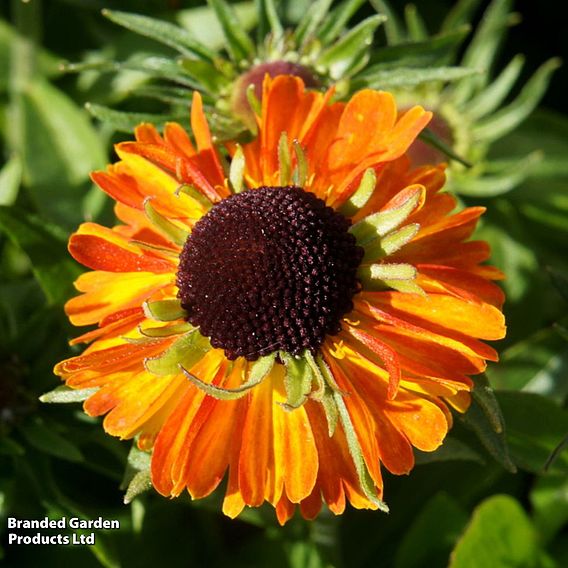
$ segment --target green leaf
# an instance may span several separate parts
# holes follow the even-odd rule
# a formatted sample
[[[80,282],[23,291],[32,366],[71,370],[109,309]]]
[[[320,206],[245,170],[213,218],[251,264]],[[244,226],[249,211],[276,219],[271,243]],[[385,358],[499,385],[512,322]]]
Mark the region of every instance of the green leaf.
[[[364,2],[366,0],[344,0],[341,4],[334,9],[326,18],[318,32],[318,38],[324,46],[328,45],[339,36],[350,19]]]
[[[498,47],[504,38],[504,31],[510,24],[518,22],[510,12],[512,0],[493,0],[484,13],[482,20],[477,29],[474,36],[467,49],[462,60],[464,66],[478,69],[484,73],[470,80],[471,81],[461,83],[456,89],[453,95],[453,99],[458,105],[464,103],[483,88],[487,84],[492,63],[498,51]]]
[[[212,61],[218,56],[215,52],[208,49],[197,41],[188,31],[165,21],[152,18],[142,15],[105,9],[101,12],[106,17],[115,23],[143,36],[156,40],[176,50],[185,55],[193,55],[208,60]]]
[[[184,58],[179,61],[179,63],[185,71],[199,83],[203,86],[204,90],[211,94],[215,94],[222,90],[230,87],[230,79],[225,76],[219,66],[215,66],[205,61],[195,60]],[[189,93],[186,92],[185,103],[187,105],[190,99]]]
[[[144,122],[152,123],[158,128],[162,128],[167,122],[174,121],[180,121],[185,118],[180,115],[139,113],[119,111],[111,109],[105,106],[91,103],[86,103],[86,108],[94,117],[108,124],[117,131],[132,134],[135,127]]]
[[[255,47],[248,35],[244,30],[233,7],[224,0],[208,0],[208,3],[215,12],[223,30],[226,41],[226,46],[229,53],[234,61],[239,64],[242,60],[251,60],[255,52]]]
[[[83,402],[89,398],[92,395],[97,392],[98,388],[88,388],[75,390],[63,385],[50,391],[39,397],[39,400],[44,403],[70,403]]]
[[[568,521],[568,477],[564,474],[557,474],[538,477],[530,493],[530,497],[533,513],[534,524],[544,544],[550,542],[562,529]]]
[[[82,462],[84,458],[79,450],[68,438],[63,436],[54,430],[52,425],[47,423],[41,418],[36,416],[22,424],[19,428],[27,442],[36,449],[62,459],[74,462]]]
[[[468,176],[466,171],[463,176],[458,173],[452,181],[452,185],[456,192],[466,196],[475,197],[494,197],[507,193],[516,187],[528,177],[538,163],[543,160],[543,155],[539,150],[501,169],[496,173],[489,173],[485,175],[472,176]]]
[[[22,161],[15,153],[2,168],[0,171],[0,206],[7,206],[11,205],[16,201],[20,187],[22,176]]]
[[[519,95],[512,103],[476,124],[472,131],[472,136],[477,140],[492,141],[502,137],[518,126],[536,107],[546,92],[553,73],[560,65],[560,60],[554,57],[542,65],[525,85]]]
[[[404,14],[409,37],[413,41],[422,41],[428,38],[428,33],[425,24],[417,10],[416,6],[412,4],[407,4],[405,7]]]
[[[282,25],[278,16],[277,9],[274,0],[256,0],[257,11],[259,15],[258,36],[257,36],[259,44],[263,42],[270,29],[273,39],[278,40],[281,38],[284,32]]]
[[[370,0],[370,3],[379,14],[384,14],[387,18],[387,19],[384,25],[385,33],[388,45],[395,45],[403,41],[405,34],[395,12],[386,0]]]
[[[551,454],[564,438],[568,432],[568,412],[550,400],[536,394],[524,392],[509,392],[503,391],[496,394],[507,424],[507,438],[512,458],[519,467],[532,472],[540,473]],[[568,472],[568,452],[562,451],[550,467],[550,472],[561,472],[565,474]]]
[[[318,27],[328,13],[333,0],[317,0],[311,3],[307,11],[296,28],[293,35],[296,44],[302,46],[315,34]]]
[[[458,162],[469,169],[473,165],[459,155],[435,133],[430,128],[426,128],[419,134],[419,138],[424,141],[450,158]]]
[[[473,430],[490,455],[508,471],[515,472],[516,468],[510,456],[505,433],[505,422],[497,399],[484,375],[478,375],[476,379],[470,407],[464,416],[460,417],[466,426]]]
[[[511,568],[526,568],[530,566],[535,566],[539,551],[535,532],[526,514],[516,500],[507,495],[497,495],[489,498],[475,509],[470,522],[458,543],[451,556],[449,568],[484,568],[501,566]]]
[[[194,8],[179,10],[174,14],[179,24],[189,31],[192,35],[201,44],[212,50],[218,51],[224,47],[226,43],[225,37],[222,25],[216,15],[215,11],[208,6],[200,6]],[[255,5],[253,1],[230,3],[241,25],[242,30],[247,31],[251,30],[256,24],[258,20],[258,14]]]
[[[411,519],[411,523],[404,532],[395,559],[394,568],[422,568],[428,566],[445,566],[452,550],[468,520],[467,513],[457,502],[445,493],[438,493],[428,501],[421,511]]]
[[[385,17],[381,15],[376,15],[365,19],[346,34],[337,42],[328,49],[322,53],[318,60],[318,64],[328,68],[331,78],[336,80],[352,74],[365,65],[367,59],[366,54],[372,43],[374,34],[379,25],[385,21]]]
[[[499,365],[492,366],[489,371],[489,375],[493,384],[499,389],[516,390],[522,390],[546,396],[562,404],[568,392],[568,355],[565,341],[550,327],[537,332],[508,348],[501,355]]]
[[[21,122],[16,121],[13,127],[19,133],[16,138],[15,149],[22,158],[24,181],[39,209],[56,220],[68,225],[77,223],[81,220],[80,211],[76,206],[77,185],[86,182],[91,171],[103,167],[106,161],[106,153],[103,142],[91,124],[86,113],[62,92],[46,82],[34,81],[20,94],[21,106]]]
[[[565,301],[568,302],[568,276],[561,271],[551,266],[547,266],[546,269],[554,286]]]
[[[471,22],[471,18],[474,12],[481,2],[481,0],[459,0],[454,3],[443,22],[441,27],[441,31],[447,31],[452,30],[460,26]]]
[[[68,298],[72,289],[72,283],[81,271],[77,264],[70,257],[66,248],[66,234],[58,227],[37,216],[32,215],[14,206],[10,207],[0,206],[0,231],[4,232],[14,244],[22,250],[29,257],[34,274],[50,304],[59,304]]]
[[[457,49],[467,36],[470,30],[469,26],[463,26],[450,32],[436,35],[426,40],[419,42],[406,42],[390,46],[374,51],[371,57],[372,65],[367,68],[366,73],[371,74],[382,69],[389,68],[436,65],[452,59],[451,54]]]
[[[466,110],[467,114],[475,119],[478,119],[492,112],[500,106],[510,92],[521,72],[524,62],[524,55],[516,55],[497,77],[481,92],[467,103]]]
[[[388,69],[378,70],[372,73],[370,71],[360,74],[353,82],[354,86],[364,85],[370,88],[379,89],[410,88],[433,82],[451,82],[479,73],[476,70],[463,67],[454,67],[448,66],[424,68],[402,66],[395,69]]]
[[[483,457],[469,446],[460,440],[448,436],[437,450],[433,452],[424,452],[414,449],[416,464],[421,465],[431,463],[446,461],[470,461],[477,462],[481,464],[485,464]]]

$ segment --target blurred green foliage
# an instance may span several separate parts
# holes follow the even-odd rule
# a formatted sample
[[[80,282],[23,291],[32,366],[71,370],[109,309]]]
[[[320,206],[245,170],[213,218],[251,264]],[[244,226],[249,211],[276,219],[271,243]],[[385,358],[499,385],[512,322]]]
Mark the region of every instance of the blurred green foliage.
[[[186,495],[171,502],[151,492],[135,495],[146,486],[143,459],[126,444],[105,435],[98,421],[85,416],[77,404],[41,405],[37,397],[57,386],[52,364],[76,352],[66,344],[74,333],[61,310],[81,269],[66,253],[67,235],[83,220],[112,221],[110,205],[89,180],[89,172],[111,159],[111,143],[119,137],[107,123],[94,123],[84,107],[85,102],[144,113],[164,113],[164,101],[129,99],[128,94],[146,79],[134,69],[107,75],[88,69],[75,76],[61,73],[59,61],[126,59],[137,53],[171,57],[174,51],[118,27],[99,15],[102,8],[132,11],[177,23],[219,49],[226,44],[212,12],[199,1],[14,0],[0,4],[0,125],[2,160],[0,171],[0,531],[0,559],[9,567],[74,565],[115,567],[172,566],[261,566],[303,568],[392,566],[399,568],[450,566],[454,568],[521,567],[560,567],[568,565],[568,453],[562,450],[568,430],[568,175],[568,121],[561,108],[537,111],[488,150],[488,159],[510,173],[537,150],[538,158],[518,181],[499,192],[478,190],[463,198],[464,203],[488,207],[478,236],[492,243],[494,264],[506,272],[508,335],[501,343],[502,361],[487,370],[495,395],[480,382],[471,414],[457,421],[447,442],[437,453],[417,455],[418,466],[409,478],[384,475],[390,514],[349,510],[339,519],[325,512],[311,524],[297,517],[281,529],[270,510],[247,511],[235,522],[221,516],[219,494],[192,504]],[[379,1],[347,3],[360,8],[349,22],[353,25],[374,13],[374,7],[393,16],[384,30],[376,35],[371,63],[421,56],[420,65],[428,68],[427,54],[447,51],[449,38],[468,20],[478,21],[486,2],[460,1],[445,25],[452,33],[426,41],[426,29],[438,30],[451,2],[423,2],[417,10]],[[119,519],[120,531],[98,531],[95,547],[7,545],[6,517],[41,518],[45,516]],[[283,22],[299,22],[310,1],[277,2]],[[241,2],[238,9],[247,29],[255,27],[257,11],[254,2]],[[125,483],[134,477],[138,482],[130,488],[129,505],[123,505]],[[508,2],[492,3],[513,23]],[[548,33],[546,29],[526,42],[527,52]],[[469,59],[493,54],[469,49]],[[538,34],[529,25],[525,33]]]

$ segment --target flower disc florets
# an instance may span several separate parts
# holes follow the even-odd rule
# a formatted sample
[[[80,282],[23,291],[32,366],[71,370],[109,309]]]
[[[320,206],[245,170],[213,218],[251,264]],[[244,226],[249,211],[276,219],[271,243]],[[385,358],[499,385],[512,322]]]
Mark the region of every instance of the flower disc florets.
[[[305,349],[316,352],[327,335],[339,332],[341,318],[353,308],[352,297],[358,290],[357,269],[362,259],[363,251],[348,231],[350,222],[314,195],[297,187],[262,187],[232,196],[217,205],[196,224],[183,249],[177,277],[180,298],[189,322],[199,327],[202,334],[210,337],[212,346],[224,349],[229,360],[241,356],[251,360],[278,350],[297,355]]]

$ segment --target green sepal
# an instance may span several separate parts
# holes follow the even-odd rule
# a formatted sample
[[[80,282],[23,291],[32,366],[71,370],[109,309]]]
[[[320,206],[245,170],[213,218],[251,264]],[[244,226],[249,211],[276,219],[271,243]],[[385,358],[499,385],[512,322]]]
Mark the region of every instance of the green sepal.
[[[350,197],[340,208],[340,213],[345,216],[350,217],[354,215],[366,204],[373,193],[376,185],[376,174],[373,168],[369,168],[364,172],[359,185],[355,192]]]
[[[386,279],[382,281],[386,286],[400,292],[407,293],[417,294],[422,296],[426,296],[426,294],[422,288],[412,280],[402,280]]]
[[[401,228],[391,233],[381,240],[382,248],[387,256],[392,254],[397,251],[410,241],[418,232],[420,228],[420,225],[416,223],[412,223]]]
[[[148,302],[144,302],[142,307],[145,315],[147,318],[162,322],[168,322],[186,318],[187,314],[181,305],[181,302],[177,299],[172,299],[170,300],[160,300]]]
[[[388,233],[402,224],[410,215],[419,204],[423,189],[417,188],[400,207],[375,213],[366,217],[351,227],[349,230],[356,238],[359,245],[363,246],[367,243],[383,237]]]
[[[252,364],[247,381],[239,387],[234,389],[227,389],[208,383],[202,381],[184,368],[182,364],[178,367],[190,381],[193,384],[203,391],[208,395],[220,400],[235,400],[243,397],[252,389],[260,384],[269,374],[275,362],[276,352],[260,358]]]
[[[330,438],[334,435],[337,426],[339,415],[338,409],[334,397],[334,392],[327,388],[320,402],[324,410],[328,427],[328,434]]]
[[[328,49],[322,53],[318,60],[318,64],[327,69],[331,78],[337,80],[352,74],[363,67],[368,60],[368,52],[372,43],[374,33],[380,24],[382,24],[387,18],[383,15],[374,15],[362,21]]]
[[[359,441],[343,398],[342,394],[338,392],[334,392],[333,397],[348,445],[349,452],[353,461],[354,466],[357,473],[360,485],[367,498],[381,510],[385,512],[389,511],[388,505],[377,497],[375,485],[368,470]]]
[[[318,366],[321,371],[327,386],[334,392],[342,392],[337,383],[331,371],[321,355],[322,354],[318,354],[316,358],[316,362]]]
[[[231,161],[229,172],[229,179],[231,187],[234,193],[240,193],[243,189],[244,170],[246,165],[245,158],[242,148],[238,143],[234,156]]]
[[[326,382],[319,366],[310,351],[306,350],[304,354],[304,357],[308,364],[312,372],[312,383],[315,383],[315,389],[313,387],[309,397],[318,402],[321,402],[324,396],[326,389]]]
[[[278,148],[279,176],[279,182],[281,187],[284,187],[290,184],[291,165],[291,161],[288,143],[288,137],[286,132],[282,132],[279,139]]]
[[[151,204],[151,198],[146,198],[144,201],[144,209],[146,216],[152,223],[155,226],[167,237],[180,246],[184,245],[189,235],[189,233],[176,225],[156,211]]]
[[[97,392],[98,388],[90,388],[74,390],[66,386],[62,385],[46,393],[39,397],[39,400],[44,403],[72,403],[83,402]]]
[[[136,442],[133,442],[127,458],[127,463],[123,478],[120,486],[121,490],[126,488],[126,493],[123,499],[124,504],[129,504],[136,497],[151,488],[151,454],[138,448]]]
[[[254,56],[255,50],[255,46],[244,29],[234,9],[229,3],[224,0],[208,0],[208,3],[215,12],[220,23],[225,37],[227,50],[233,60],[238,64],[243,60],[249,60]]]
[[[307,184],[308,170],[308,164],[306,156],[304,151],[301,145],[298,140],[293,140],[292,144],[296,158],[296,165],[293,171],[292,176],[292,180],[295,186],[303,188]]]
[[[157,41],[175,49],[183,54],[196,56],[203,59],[207,59],[213,61],[218,55],[214,52],[208,49],[193,38],[189,32],[180,27],[164,21],[137,14],[111,10],[103,9],[102,14],[107,18],[117,24],[134,32]]]
[[[153,328],[148,328],[142,329],[139,325],[138,330],[142,336],[150,338],[157,338],[170,337],[174,335],[177,335],[188,332],[195,329],[191,324],[187,323],[181,323],[168,326],[159,327]]]
[[[297,358],[281,351],[280,355],[286,367],[285,382],[285,386],[287,397],[287,401],[284,407],[288,409],[293,409],[298,408],[304,404],[312,388],[313,373],[309,364],[305,357],[301,357]]]
[[[158,376],[174,375],[178,373],[181,366],[188,368],[192,367],[203,358],[203,357],[211,348],[208,338],[204,337],[196,329],[182,336],[173,343],[164,353],[157,357],[153,358],[145,358],[144,365],[147,371]]]
[[[175,190],[175,195],[183,194],[187,196],[191,199],[197,202],[205,211],[209,211],[213,205],[211,201],[200,191],[195,187],[195,186],[183,183]]]
[[[135,474],[129,484],[123,499],[123,503],[126,505],[130,504],[137,496],[151,489],[152,488],[151,473],[149,469],[147,470],[141,471]]]

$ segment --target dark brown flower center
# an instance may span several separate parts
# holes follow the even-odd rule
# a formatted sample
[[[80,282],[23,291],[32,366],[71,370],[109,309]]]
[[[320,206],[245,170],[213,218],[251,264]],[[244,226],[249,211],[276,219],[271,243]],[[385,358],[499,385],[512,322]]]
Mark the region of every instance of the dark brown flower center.
[[[364,253],[348,230],[351,223],[314,195],[297,187],[262,187],[232,196],[213,207],[195,226],[182,251],[177,277],[178,293],[190,323],[199,327],[202,334],[209,337],[212,345],[224,349],[229,360],[241,356],[251,360],[278,350],[298,355],[305,349],[315,352],[328,334],[335,334],[340,330],[342,317],[353,308],[352,298],[359,288],[356,272]]]

